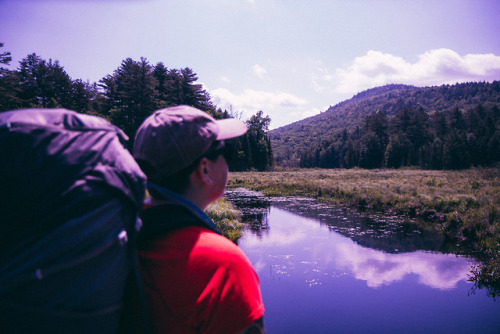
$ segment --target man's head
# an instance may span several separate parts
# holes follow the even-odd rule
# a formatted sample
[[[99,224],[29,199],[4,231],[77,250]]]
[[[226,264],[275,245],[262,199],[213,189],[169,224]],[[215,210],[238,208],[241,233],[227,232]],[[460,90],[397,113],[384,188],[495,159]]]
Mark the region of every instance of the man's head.
[[[244,123],[236,119],[216,120],[206,113],[193,107],[185,106],[177,106],[159,110],[155,112],[145,120],[136,133],[133,150],[134,157],[139,163],[151,182],[156,183],[177,192],[182,192],[181,186],[175,184],[182,177],[187,178],[200,164],[204,158],[214,161],[224,153],[224,140],[237,137],[243,135],[247,130]],[[174,183],[173,187],[168,183]]]

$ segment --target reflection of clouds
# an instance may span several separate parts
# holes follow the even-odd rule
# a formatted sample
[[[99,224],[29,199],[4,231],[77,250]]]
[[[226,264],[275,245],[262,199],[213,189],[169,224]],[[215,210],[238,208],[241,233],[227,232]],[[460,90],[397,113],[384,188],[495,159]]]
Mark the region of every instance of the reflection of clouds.
[[[267,246],[277,246],[275,247],[290,245],[297,243],[307,238],[311,231],[322,227],[316,222],[316,221],[288,213],[287,211],[281,210],[273,207],[272,210],[273,220],[281,220],[286,221],[286,224],[273,225],[272,229],[272,233],[268,233],[265,238],[265,242]],[[245,237],[245,243],[250,247],[261,245],[261,240],[250,236]],[[307,224],[307,229],[303,228],[305,224]]]
[[[374,288],[402,281],[408,275],[412,274],[417,275],[419,283],[432,288],[443,290],[449,290],[455,288],[458,282],[467,280],[470,269],[470,264],[466,259],[452,255],[419,251],[411,253],[402,253],[392,254],[377,250],[363,247],[349,239],[329,229],[316,220],[300,216],[272,206],[269,216],[271,227],[268,234],[261,238],[252,234],[246,234],[240,242],[247,253],[252,255],[254,268],[261,275],[266,275],[273,279],[280,276],[303,280],[311,286],[320,284],[326,280],[352,274],[355,279],[366,281],[367,286]]]
[[[262,271],[267,265],[266,261],[262,259],[260,259],[255,263],[253,264],[254,270],[258,273]]]
[[[394,282],[402,280],[407,274],[414,274],[418,275],[420,283],[430,287],[442,290],[447,290],[455,288],[457,283],[462,280],[466,280],[471,266],[463,258],[459,258],[455,255],[420,252],[397,254],[390,254],[352,244],[339,244],[337,248],[339,258],[338,263],[347,269],[351,270],[357,279],[366,280],[368,287],[377,287],[390,284]]]
[[[280,246],[290,245],[302,240],[306,237],[306,234],[300,231],[285,231],[281,234],[273,230],[272,233],[268,233],[265,237],[266,241],[266,245],[279,247]],[[260,243],[260,238],[246,238],[245,241],[248,247],[258,246]]]

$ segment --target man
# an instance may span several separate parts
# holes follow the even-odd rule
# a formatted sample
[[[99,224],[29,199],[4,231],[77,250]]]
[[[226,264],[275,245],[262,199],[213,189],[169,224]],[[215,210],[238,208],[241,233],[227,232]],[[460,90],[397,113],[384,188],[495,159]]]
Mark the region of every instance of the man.
[[[245,123],[235,119],[216,120],[200,110],[185,105],[159,110],[146,119],[137,132],[132,153],[148,178],[148,188],[152,197],[142,215],[143,225],[139,240],[140,254],[144,283],[150,310],[153,332],[161,333],[263,333],[262,319],[264,311],[258,279],[248,259],[236,245],[221,235],[213,223],[203,212],[208,205],[223,195],[228,176],[227,147],[223,141],[240,136],[246,132]]]

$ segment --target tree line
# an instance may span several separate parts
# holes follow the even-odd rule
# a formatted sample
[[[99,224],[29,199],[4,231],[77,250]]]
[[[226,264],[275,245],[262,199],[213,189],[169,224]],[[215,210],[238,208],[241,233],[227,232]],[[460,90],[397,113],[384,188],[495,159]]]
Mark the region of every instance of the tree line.
[[[350,132],[346,130],[330,140],[323,140],[311,149],[300,152],[300,167],[343,168],[361,167],[370,169],[386,167],[395,168],[416,166],[425,169],[464,169],[473,166],[490,166],[500,162],[500,110],[496,104],[478,105],[464,112],[455,106],[449,113],[440,111],[429,114],[421,107],[414,108],[404,107],[395,115],[390,117],[380,110],[365,117],[361,125]]]
[[[239,116],[231,111],[223,110],[212,103],[210,94],[197,82],[198,78],[191,68],[169,69],[162,62],[152,65],[144,57],[137,61],[127,57],[114,72],[93,83],[79,79],[74,80],[68,75],[59,61],[50,59],[48,61],[33,52],[20,61],[17,70],[10,70],[0,66],[0,112],[26,108],[65,108],[81,113],[96,115],[106,119],[123,130],[130,139],[130,148],[136,131],[144,119],[158,109],[182,104],[193,106],[210,114],[217,119]],[[229,167],[235,170],[246,170],[250,169],[265,170],[272,166],[273,159],[268,133],[270,118],[260,111],[245,121],[249,129],[247,135],[231,141],[234,159]],[[10,52],[2,52],[0,56],[0,64],[8,65],[12,60]]]
[[[456,105],[460,110],[465,111],[472,109],[481,104],[485,106],[493,104],[500,106],[500,81],[491,82],[474,82],[428,87],[419,87],[393,84],[369,89],[358,94],[352,98],[342,102],[317,115],[269,132],[273,147],[273,152],[276,164],[283,166],[300,167],[301,152],[312,151],[324,140],[332,142],[346,130],[350,134],[363,124],[365,117],[378,110],[382,110],[389,120],[406,107],[412,110],[422,108],[430,115],[438,111],[449,114]]]

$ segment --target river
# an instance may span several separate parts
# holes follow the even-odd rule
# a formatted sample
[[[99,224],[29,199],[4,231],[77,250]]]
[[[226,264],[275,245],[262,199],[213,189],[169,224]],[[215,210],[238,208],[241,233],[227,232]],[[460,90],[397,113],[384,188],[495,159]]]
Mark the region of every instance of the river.
[[[439,234],[417,228],[412,222],[402,223],[399,217],[367,216],[347,208],[326,206],[305,198],[285,198],[269,199],[243,189],[226,192],[226,197],[241,209],[246,227],[243,236],[237,243],[248,256],[259,276],[266,311],[265,320],[267,333],[500,333],[500,302],[486,295],[486,291],[474,289],[468,278],[473,261],[466,257],[452,254],[453,245],[447,245]]]

